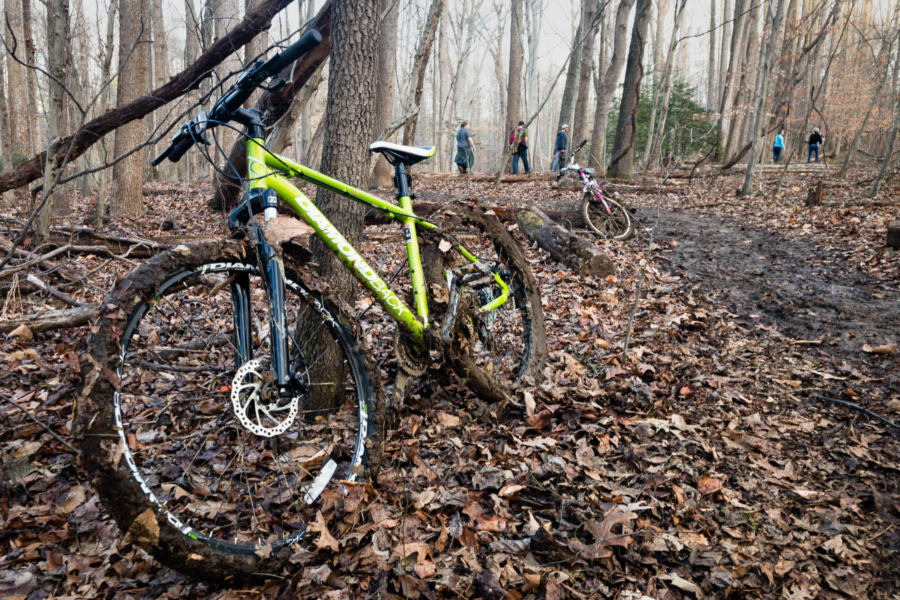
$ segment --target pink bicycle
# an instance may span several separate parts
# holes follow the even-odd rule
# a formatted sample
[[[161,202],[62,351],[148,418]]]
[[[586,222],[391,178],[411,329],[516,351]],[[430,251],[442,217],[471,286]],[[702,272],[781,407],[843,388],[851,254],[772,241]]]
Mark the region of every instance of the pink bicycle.
[[[565,173],[570,172],[575,173],[579,180],[584,184],[581,211],[587,228],[609,239],[626,240],[632,237],[635,231],[634,225],[629,211],[617,202],[609,198],[604,197],[602,190],[594,178],[595,168],[581,168],[575,161],[577,153],[588,143],[585,139],[579,146],[574,149],[568,164],[558,172],[557,180],[563,177]]]

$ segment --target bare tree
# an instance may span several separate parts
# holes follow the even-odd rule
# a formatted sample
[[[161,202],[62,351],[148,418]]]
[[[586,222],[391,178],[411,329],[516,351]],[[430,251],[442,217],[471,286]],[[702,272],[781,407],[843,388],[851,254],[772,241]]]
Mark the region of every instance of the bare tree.
[[[585,0],[583,7],[584,38],[581,51],[581,63],[579,69],[578,90],[572,120],[572,140],[576,145],[584,138],[587,125],[587,108],[589,104],[591,81],[593,66],[594,43],[600,22],[600,17],[597,13],[601,10],[600,3],[596,0]]]
[[[122,107],[144,94],[148,88],[148,50],[150,38],[149,0],[120,0],[119,21],[119,60],[117,94],[117,106]],[[143,181],[143,153],[135,153],[114,164],[112,194],[109,210],[113,216],[125,215],[140,216],[144,211],[142,191]],[[145,134],[143,121],[135,120],[117,129],[115,137],[114,151],[116,155],[122,154],[143,141]]]
[[[33,146],[32,137],[34,130],[32,116],[28,109],[30,105],[28,95],[28,69],[21,63],[28,60],[24,39],[22,10],[20,0],[5,0],[5,12],[3,26],[6,47],[10,54],[7,61],[7,66],[10,122],[8,129],[11,141],[13,159],[10,163],[17,163],[29,154]]]
[[[523,54],[524,54],[522,37],[525,25],[523,0],[511,0],[509,66],[508,73],[505,127],[503,134],[503,144],[508,143],[507,138],[510,132],[515,131],[519,120],[521,93]]]
[[[397,29],[399,10],[399,0],[382,0],[380,19],[378,46],[377,89],[375,112],[375,118],[371,134],[372,139],[380,134],[393,118],[394,84],[396,65]],[[393,178],[392,169],[383,156],[379,156],[372,176],[369,182],[370,187],[386,187],[390,185]]]
[[[679,0],[675,8],[673,32],[667,53],[664,70],[659,85],[662,86],[662,91],[659,114],[659,121],[656,128],[648,137],[652,140],[649,151],[644,162],[645,168],[653,168],[658,158],[665,129],[668,112],[671,89],[673,65],[678,41],[678,34],[683,19],[686,0]]]
[[[594,118],[590,152],[590,166],[594,168],[600,173],[604,172],[604,160],[609,110],[613,94],[625,63],[626,55],[625,51],[626,45],[629,15],[636,0],[620,0],[616,11],[615,22],[613,29],[613,52],[607,70],[601,74],[600,79]]]
[[[39,240],[45,241],[49,234],[50,217],[55,204],[59,201],[59,195],[66,191],[52,185],[58,179],[53,156],[58,150],[61,138],[66,134],[66,97],[65,92],[68,57],[68,43],[69,9],[68,0],[50,0],[47,5],[47,62],[49,98],[47,119],[50,150],[44,175],[44,194],[52,195],[45,202],[37,222],[36,233]]]
[[[715,107],[717,75],[716,64],[717,39],[716,30],[716,10],[717,0],[710,0],[710,30],[709,37],[707,91],[707,98],[706,107],[708,111],[713,111]]]
[[[444,6],[444,0],[432,0],[419,41],[414,59],[407,99],[404,112],[418,111],[420,106],[423,93],[425,76],[441,13]],[[408,145],[414,143],[418,114],[404,127],[403,143]]]
[[[580,20],[573,39],[573,46],[574,54],[569,61],[563,94],[561,102],[558,123],[558,130],[561,130],[564,124],[571,124],[573,116],[580,74],[583,25],[584,25],[583,16],[584,11],[582,7]],[[582,0],[582,2],[588,2],[591,0]]]
[[[784,6],[784,0],[777,0],[777,6],[775,14],[771,18],[771,24],[770,35],[765,53],[761,58],[759,78],[759,96],[758,105],[754,114],[750,130],[750,138],[751,147],[744,182],[741,193],[746,196],[752,193],[753,181],[753,172],[756,160],[759,135],[759,130],[763,122],[765,115],[767,99],[769,72],[772,60],[774,48],[778,39]],[[768,6],[771,15],[771,1]]]
[[[630,179],[633,174],[636,130],[636,119],[640,96],[640,87],[643,74],[643,61],[644,49],[651,12],[650,8],[651,0],[637,0],[631,43],[627,60],[623,92],[610,165],[608,171],[608,176],[626,179]]]

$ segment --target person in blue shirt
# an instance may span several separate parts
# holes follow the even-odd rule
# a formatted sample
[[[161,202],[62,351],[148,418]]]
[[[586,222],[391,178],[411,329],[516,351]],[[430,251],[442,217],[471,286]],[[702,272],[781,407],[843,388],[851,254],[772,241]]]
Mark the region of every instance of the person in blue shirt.
[[[784,149],[784,131],[783,129],[776,135],[773,150],[773,162],[779,162],[780,157]]]

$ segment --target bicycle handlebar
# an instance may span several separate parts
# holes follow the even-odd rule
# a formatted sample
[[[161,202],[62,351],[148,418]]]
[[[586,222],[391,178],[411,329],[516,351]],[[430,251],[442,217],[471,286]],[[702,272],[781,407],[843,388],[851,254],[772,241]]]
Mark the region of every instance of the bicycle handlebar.
[[[265,80],[276,76],[283,70],[302,56],[318,46],[322,41],[322,34],[315,29],[311,29],[296,42],[266,62],[258,61],[254,67],[244,72],[213,108],[210,116],[211,120],[198,131],[194,131],[200,124],[193,119],[182,125],[168,147],[150,163],[155,167],[167,158],[172,162],[177,162],[192,146],[197,135],[202,135],[203,129],[213,127],[219,122],[227,122],[234,119],[235,114]]]

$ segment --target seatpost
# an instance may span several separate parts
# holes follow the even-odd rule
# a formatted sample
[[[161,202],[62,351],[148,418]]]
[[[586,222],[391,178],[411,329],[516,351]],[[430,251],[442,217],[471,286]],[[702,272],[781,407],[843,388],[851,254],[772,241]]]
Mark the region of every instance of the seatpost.
[[[409,189],[409,184],[405,166],[402,162],[398,162],[395,168],[395,187],[398,189],[396,197],[398,200],[401,198],[410,196]]]

